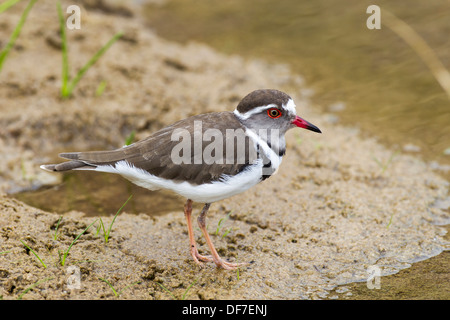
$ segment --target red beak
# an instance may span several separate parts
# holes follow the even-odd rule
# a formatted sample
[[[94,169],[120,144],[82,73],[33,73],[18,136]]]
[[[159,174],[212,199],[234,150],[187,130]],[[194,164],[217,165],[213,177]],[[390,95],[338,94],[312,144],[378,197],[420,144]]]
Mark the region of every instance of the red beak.
[[[292,121],[292,124],[296,125],[298,127],[302,128],[316,132],[321,133],[321,131],[319,128],[305,120],[298,116],[296,116],[295,120]]]

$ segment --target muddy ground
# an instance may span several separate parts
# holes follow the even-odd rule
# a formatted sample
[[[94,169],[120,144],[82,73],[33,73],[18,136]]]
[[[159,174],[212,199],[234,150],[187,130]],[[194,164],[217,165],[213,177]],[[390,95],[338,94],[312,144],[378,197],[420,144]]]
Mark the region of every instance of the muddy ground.
[[[71,99],[61,99],[59,93],[61,82],[61,54],[56,7],[53,1],[39,1],[32,10],[21,33],[0,74],[0,299],[117,299],[105,279],[120,293],[119,299],[164,299],[181,298],[188,288],[187,299],[305,299],[324,298],[338,285],[367,279],[367,269],[375,264],[384,276],[409,267],[412,263],[434,256],[449,248],[445,225],[449,223],[449,216],[441,204],[448,196],[448,183],[421,160],[383,147],[373,138],[363,137],[358,129],[339,126],[332,115],[317,113],[308,98],[311,91],[298,75],[292,74],[286,66],[222,55],[203,45],[192,43],[185,46],[166,41],[145,27],[137,8],[83,1],[81,30],[68,31],[70,67],[72,75],[105,43],[119,30],[125,34],[86,74],[77,87]],[[323,135],[293,129],[287,136],[288,149],[278,174],[245,193],[212,205],[207,224],[220,254],[233,260],[252,263],[238,271],[217,270],[212,263],[200,268],[190,259],[186,225],[182,211],[184,199],[179,199],[179,210],[160,216],[151,216],[150,212],[134,215],[124,212],[116,219],[108,243],[97,233],[98,219],[76,211],[65,213],[57,229],[59,214],[39,210],[6,196],[7,193],[61,182],[61,176],[41,171],[38,167],[60,151],[115,148],[122,146],[127,136],[135,129],[138,140],[167,124],[194,114],[232,109],[244,95],[257,88],[277,88],[287,92],[296,100],[298,113],[322,129]],[[12,31],[26,3],[20,3],[2,15],[0,37],[3,46]],[[60,262],[60,255],[84,229],[97,220],[95,224],[81,236],[71,249],[63,267]],[[28,244],[46,264],[46,269],[20,241]],[[196,228],[200,251],[207,253],[206,244]],[[71,288],[70,281],[80,271],[79,287]],[[216,235],[218,222],[228,214],[229,218]],[[99,95],[95,92],[102,81],[106,81],[105,91]],[[108,224],[113,217],[101,217]]]

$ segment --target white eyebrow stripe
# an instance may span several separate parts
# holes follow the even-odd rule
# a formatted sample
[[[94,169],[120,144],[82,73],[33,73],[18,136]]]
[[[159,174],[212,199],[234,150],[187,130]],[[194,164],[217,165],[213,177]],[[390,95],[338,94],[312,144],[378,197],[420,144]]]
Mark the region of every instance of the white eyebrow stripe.
[[[237,109],[234,110],[234,114],[239,118],[242,120],[246,120],[247,119],[253,115],[259,113],[264,110],[266,110],[270,108],[278,108],[278,106],[274,104],[268,104],[270,105],[262,106],[258,107],[246,112],[245,114],[241,114]]]
[[[296,115],[296,106],[293,100],[291,99],[289,99],[287,103],[282,106],[285,109],[290,113],[294,115]]]
[[[257,107],[251,110],[250,110],[243,114],[241,113],[236,109],[235,108],[234,113],[239,119],[243,120],[246,120],[252,116],[253,115],[261,112],[270,108],[277,108],[279,107],[275,104],[269,104],[269,105]],[[282,108],[286,110],[289,113],[296,115],[296,106],[293,100],[289,99],[287,103],[282,105]]]

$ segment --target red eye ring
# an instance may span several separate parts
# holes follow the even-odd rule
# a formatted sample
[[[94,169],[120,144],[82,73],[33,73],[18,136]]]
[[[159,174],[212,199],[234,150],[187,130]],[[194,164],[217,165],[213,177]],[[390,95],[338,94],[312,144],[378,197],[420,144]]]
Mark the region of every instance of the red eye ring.
[[[267,113],[270,118],[275,119],[276,119],[282,116],[282,114],[280,110],[276,108],[272,108],[268,109]]]

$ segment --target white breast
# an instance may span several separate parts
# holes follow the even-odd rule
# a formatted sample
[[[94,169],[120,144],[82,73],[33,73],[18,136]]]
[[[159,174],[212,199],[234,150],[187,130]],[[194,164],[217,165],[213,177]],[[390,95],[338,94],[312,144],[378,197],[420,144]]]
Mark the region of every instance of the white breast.
[[[114,173],[119,174],[137,185],[150,190],[164,189],[168,189],[184,197],[192,200],[196,202],[209,203],[221,200],[243,192],[252,187],[261,181],[263,165],[262,160],[258,159],[254,164],[248,166],[241,172],[235,176],[224,175],[221,180],[207,184],[199,185],[195,185],[188,182],[177,182],[155,176],[144,170],[134,167],[124,160],[117,163],[113,166],[99,166],[94,169],[96,171]]]

